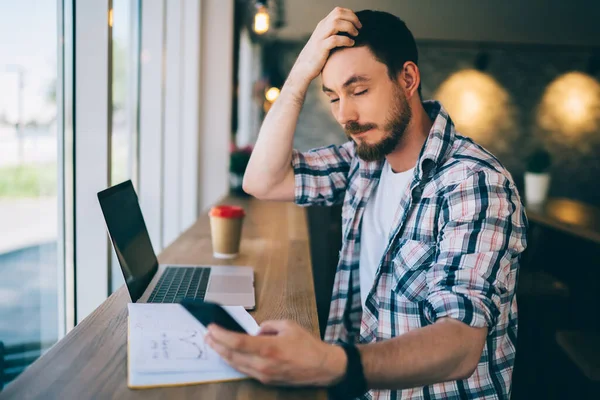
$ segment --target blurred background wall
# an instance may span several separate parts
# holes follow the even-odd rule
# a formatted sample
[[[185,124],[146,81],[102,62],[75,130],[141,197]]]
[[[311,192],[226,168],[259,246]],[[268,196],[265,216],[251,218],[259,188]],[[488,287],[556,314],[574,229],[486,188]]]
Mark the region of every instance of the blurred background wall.
[[[548,150],[552,157],[550,197],[571,197],[595,205],[600,205],[600,186],[595,184],[600,168],[600,63],[592,48],[564,45],[476,43],[418,39],[423,99],[438,99],[448,110],[460,133],[473,138],[499,158],[513,175],[518,185],[523,188],[523,177],[529,155],[540,146]],[[327,98],[321,93],[319,80],[315,80],[309,90],[299,121],[294,143],[296,148],[304,150],[333,143],[343,143],[346,138],[341,128],[331,115]],[[282,74],[286,76],[303,46],[304,41],[274,41],[265,50],[278,55],[275,61]]]
[[[370,9],[388,11],[403,19],[416,38],[419,50],[423,98],[440,100],[449,112],[461,134],[471,137],[488,149],[502,161],[512,174],[519,188],[524,190],[524,175],[531,155],[541,149],[550,155],[550,197],[565,197],[600,206],[600,186],[595,184],[595,178],[600,172],[600,33],[593,15],[600,15],[600,2],[590,0],[510,1],[496,2],[469,0],[457,2],[386,0],[336,2],[332,0],[285,1],[271,0],[263,2],[271,11],[272,28],[262,36],[244,29],[244,14],[252,15],[257,3],[239,0],[238,19],[240,29],[239,76],[253,82],[254,93],[249,93],[249,85],[240,85],[237,91],[239,113],[248,115],[240,125],[234,116],[234,131],[243,130],[241,144],[251,144],[257,135],[264,110],[257,106],[261,101],[249,102],[248,97],[262,98],[260,94],[270,86],[281,87],[295,60],[318,22],[337,5],[357,10]],[[300,150],[344,142],[347,138],[329,111],[329,103],[320,90],[320,79],[316,79],[310,87],[298,124],[293,145]]]

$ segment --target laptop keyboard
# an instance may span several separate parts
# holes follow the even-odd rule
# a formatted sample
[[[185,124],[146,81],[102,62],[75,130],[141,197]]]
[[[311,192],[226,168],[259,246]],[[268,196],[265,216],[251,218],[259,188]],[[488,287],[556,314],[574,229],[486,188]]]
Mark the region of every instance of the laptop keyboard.
[[[207,267],[166,267],[157,284],[149,298],[148,303],[175,303],[179,302],[185,298],[189,298],[203,300],[206,293],[211,268]]]

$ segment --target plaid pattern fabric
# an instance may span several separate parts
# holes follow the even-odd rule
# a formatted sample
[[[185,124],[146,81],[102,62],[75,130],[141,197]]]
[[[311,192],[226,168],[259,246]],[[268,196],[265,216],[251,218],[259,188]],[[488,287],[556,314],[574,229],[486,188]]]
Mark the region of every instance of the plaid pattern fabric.
[[[515,292],[520,256],[526,246],[527,221],[523,206],[512,178],[496,158],[471,140],[456,133],[450,117],[438,102],[431,101],[422,103],[434,123],[421,152],[410,187],[398,206],[386,249],[378,267],[373,287],[361,288],[359,283],[360,227],[364,209],[380,178],[383,162],[366,162],[355,156],[353,142],[316,149],[305,153],[293,152],[292,163],[295,173],[295,202],[300,205],[330,205],[343,203],[343,243],[335,279],[325,340],[329,342],[368,343],[389,339],[431,324],[441,317],[454,318],[474,327],[488,327],[488,335],[480,361],[473,375],[467,379],[399,391],[375,390],[368,392],[363,398],[389,399],[406,398],[424,399],[509,398],[517,334],[517,306]],[[360,290],[369,290],[364,311],[361,306]]]

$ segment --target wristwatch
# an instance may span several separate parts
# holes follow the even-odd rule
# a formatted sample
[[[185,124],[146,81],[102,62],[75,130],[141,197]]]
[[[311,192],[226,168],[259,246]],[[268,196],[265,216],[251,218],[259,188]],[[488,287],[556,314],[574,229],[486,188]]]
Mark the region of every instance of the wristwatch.
[[[363,368],[358,349],[355,345],[342,343],[340,345],[345,352],[347,357],[347,365],[345,374],[342,380],[329,388],[328,392],[331,399],[338,400],[345,400],[357,398],[368,391],[366,380],[364,375]]]

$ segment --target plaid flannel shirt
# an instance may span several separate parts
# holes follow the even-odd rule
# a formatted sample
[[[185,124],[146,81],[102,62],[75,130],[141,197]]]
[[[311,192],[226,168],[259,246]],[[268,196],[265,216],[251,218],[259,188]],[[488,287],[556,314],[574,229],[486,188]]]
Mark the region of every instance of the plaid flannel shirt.
[[[474,327],[488,327],[487,339],[477,369],[468,379],[397,391],[371,390],[363,398],[391,399],[402,398],[435,399],[459,399],[470,398],[509,399],[515,355],[517,328],[517,306],[515,293],[520,255],[526,247],[527,220],[521,200],[511,176],[494,156],[468,138],[458,135],[448,114],[438,102],[430,101],[422,103],[434,124],[421,151],[410,187],[398,205],[387,246],[379,264],[372,287],[361,288],[359,282],[360,229],[363,212],[379,181],[383,161],[366,162],[355,156],[354,143],[350,141],[340,146],[333,145],[302,153],[294,150],[292,160],[295,176],[295,202],[301,206],[343,204],[342,219],[343,244],[335,278],[325,340],[331,343],[340,342],[365,344],[397,337],[409,331],[433,324],[438,318],[449,317]],[[364,311],[361,306],[360,290],[369,291]]]

